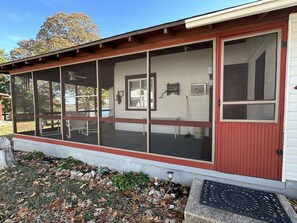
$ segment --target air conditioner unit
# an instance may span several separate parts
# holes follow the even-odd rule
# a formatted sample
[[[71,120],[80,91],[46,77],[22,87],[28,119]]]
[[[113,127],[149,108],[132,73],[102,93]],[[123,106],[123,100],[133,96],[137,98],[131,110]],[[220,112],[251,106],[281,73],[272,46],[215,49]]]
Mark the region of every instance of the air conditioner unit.
[[[207,84],[205,83],[192,83],[191,86],[191,95],[194,96],[203,95],[207,94]]]

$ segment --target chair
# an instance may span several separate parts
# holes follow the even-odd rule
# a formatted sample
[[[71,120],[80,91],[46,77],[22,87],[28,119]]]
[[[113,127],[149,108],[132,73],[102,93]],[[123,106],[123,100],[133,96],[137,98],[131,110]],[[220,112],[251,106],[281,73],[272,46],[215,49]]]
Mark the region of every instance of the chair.
[[[39,120],[39,124],[40,136],[47,135],[59,134],[60,132],[60,121],[59,119],[55,120],[56,119],[50,119],[40,118]],[[43,129],[47,127],[52,127],[50,128],[47,129],[49,130],[45,131],[43,131],[45,130]],[[55,128],[54,127],[56,126],[57,130],[51,130],[51,128]]]
[[[87,136],[89,135],[89,130],[88,121],[86,120],[66,120],[66,125],[67,129],[66,136],[69,138],[71,138],[71,132],[76,130],[80,133]],[[85,113],[77,112],[71,112],[71,114],[68,113],[68,115],[75,116],[86,116],[86,114]]]
[[[69,138],[71,138],[71,132],[74,131],[78,130],[78,132],[84,135],[88,136],[89,134],[88,125],[88,121],[80,120],[67,120],[66,123],[67,130],[66,135]]]

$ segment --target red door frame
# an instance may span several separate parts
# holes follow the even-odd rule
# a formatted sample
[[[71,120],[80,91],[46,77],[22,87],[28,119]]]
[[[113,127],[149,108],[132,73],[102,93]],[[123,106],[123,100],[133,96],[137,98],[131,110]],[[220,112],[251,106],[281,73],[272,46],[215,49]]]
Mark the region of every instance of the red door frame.
[[[222,47],[222,40],[228,38],[233,38],[240,37],[246,35],[258,34],[262,32],[267,32],[275,30],[280,30],[281,34],[281,42],[287,41],[288,31],[288,25],[287,21],[282,21],[278,23],[260,25],[247,28],[243,29],[239,29],[235,31],[222,33],[216,36],[216,85],[215,94],[216,96],[214,104],[215,116],[215,150],[214,161],[216,171],[221,171],[221,156],[223,152],[220,148],[219,140],[221,136],[220,127],[221,122],[220,119],[220,95],[221,83]],[[282,131],[283,127],[284,109],[285,84],[286,70],[286,47],[281,47],[280,54],[280,66],[279,70],[280,74],[279,83],[279,93],[278,116],[278,122],[277,122],[279,130],[276,136],[281,150],[283,147],[283,135]],[[281,180],[282,168],[282,157],[280,156],[278,163],[278,167],[277,180]]]

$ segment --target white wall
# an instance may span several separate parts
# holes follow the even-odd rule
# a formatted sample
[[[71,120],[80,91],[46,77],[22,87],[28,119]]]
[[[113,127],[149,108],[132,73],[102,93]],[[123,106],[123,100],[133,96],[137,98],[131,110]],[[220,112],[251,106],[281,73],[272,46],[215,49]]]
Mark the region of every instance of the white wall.
[[[200,121],[209,121],[209,94],[201,96],[190,96],[190,83],[208,83],[209,77],[208,72],[208,68],[211,64],[212,56],[212,49],[204,49],[202,50],[198,50],[160,56],[151,58],[151,72],[156,74],[157,86],[156,90],[157,96],[157,110],[152,112],[152,118],[175,118],[179,117],[181,120]],[[130,61],[116,63],[115,68],[115,92],[125,90],[125,94],[127,93],[125,87],[125,76],[146,73],[146,59],[139,59]],[[125,111],[125,100],[123,96],[123,101],[120,105],[116,104],[115,107],[115,117],[120,118],[136,118],[140,119],[146,116],[146,111]],[[170,95],[164,94],[163,98],[159,98],[166,89],[167,87],[167,83],[175,83],[180,82],[180,95]],[[132,124],[117,123],[116,126],[117,129],[133,131],[143,131],[143,125],[137,124]],[[152,132],[170,133],[174,133],[174,126],[152,126]],[[189,131],[194,135],[194,128],[184,128],[180,128],[181,134],[185,134]],[[187,103],[186,96],[189,96],[188,100],[189,102],[189,119],[187,116]]]
[[[276,59],[277,47],[276,43],[277,43],[277,34],[271,35],[271,34],[267,37],[257,37],[250,39],[248,39],[247,44],[247,49],[249,50],[248,57],[248,68],[249,72],[248,81],[248,99],[253,100],[255,97],[254,92],[255,94],[255,77],[256,61],[259,57],[265,50],[265,69],[264,92],[264,99],[275,99],[275,94],[276,72],[276,64],[277,60]],[[274,119],[273,105],[253,105],[247,107],[247,118],[253,120],[261,119],[264,120],[268,119],[269,120]]]
[[[274,99],[275,90],[276,72],[276,52],[277,34],[266,36],[260,36],[246,39],[246,42],[238,44],[231,45],[227,45],[224,50],[225,50],[224,64],[228,65],[246,63],[248,64],[248,94],[247,96],[248,100],[254,100],[255,82],[255,69],[256,61],[259,57],[264,51],[266,52],[265,57],[266,62],[265,65],[265,72],[264,99]],[[256,120],[260,119],[264,120],[266,119],[270,119],[273,114],[273,105],[251,105],[247,107],[247,119]]]
[[[297,90],[293,88],[297,87],[297,13],[295,13],[290,15],[289,20],[289,33],[288,37],[287,60],[287,65],[286,88],[285,113],[284,136],[284,146],[283,169],[283,180],[293,180],[297,181]]]

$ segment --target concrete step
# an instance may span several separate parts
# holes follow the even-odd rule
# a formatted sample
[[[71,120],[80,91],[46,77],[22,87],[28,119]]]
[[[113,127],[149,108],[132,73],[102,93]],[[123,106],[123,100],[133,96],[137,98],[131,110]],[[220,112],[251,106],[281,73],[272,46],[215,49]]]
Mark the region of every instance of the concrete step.
[[[203,184],[203,180],[199,179],[194,179],[192,185],[188,201],[185,209],[184,216],[185,217],[184,222],[185,223],[234,223],[238,222],[243,223],[257,223],[264,222],[259,220],[247,217],[229,212],[199,204],[200,199],[200,195]],[[287,200],[283,195],[277,195],[280,201],[288,215],[291,219],[292,223],[297,223],[297,215]],[[229,184],[237,185],[236,182],[230,182]]]

